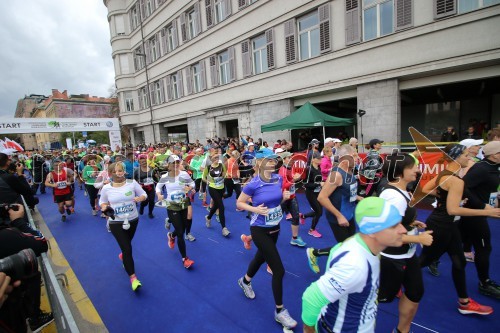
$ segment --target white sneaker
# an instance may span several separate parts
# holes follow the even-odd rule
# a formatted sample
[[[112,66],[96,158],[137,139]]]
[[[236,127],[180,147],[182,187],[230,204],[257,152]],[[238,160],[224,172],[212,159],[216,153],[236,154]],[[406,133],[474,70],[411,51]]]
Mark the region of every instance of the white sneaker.
[[[292,329],[297,326],[297,321],[294,320],[290,315],[287,309],[283,308],[280,312],[281,313],[276,313],[276,309],[275,311],[275,315],[274,316],[276,321],[278,322],[284,327],[288,329]]]
[[[245,284],[243,280],[244,278],[245,277],[241,277],[238,281],[239,286],[241,287],[244,292],[245,296],[250,299],[254,299],[255,298],[255,294],[251,285],[251,283],[247,284]]]
[[[227,228],[228,227],[224,227],[222,230],[222,235],[225,237],[229,236],[230,232]]]
[[[107,220],[106,225],[107,231],[110,232],[111,232],[109,222],[109,220]]]
[[[168,217],[166,218],[165,219],[165,228],[166,230],[170,230],[171,226],[171,222],[170,224],[169,219]]]
[[[92,215],[95,216],[97,215],[97,211],[94,209],[92,209]]]
[[[208,215],[205,216],[206,223],[206,227],[209,228],[211,227],[211,221],[208,217]]]
[[[197,239],[190,233],[188,233],[185,237],[185,239],[190,241],[191,242],[195,241]]]

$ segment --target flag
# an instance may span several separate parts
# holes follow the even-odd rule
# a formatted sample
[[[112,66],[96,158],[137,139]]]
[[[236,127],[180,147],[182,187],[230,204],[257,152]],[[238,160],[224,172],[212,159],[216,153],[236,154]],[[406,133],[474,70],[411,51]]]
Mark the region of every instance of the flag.
[[[23,148],[23,147],[15,141],[13,140],[8,139],[10,138],[5,137],[5,140],[6,148],[11,148],[16,150],[20,152],[25,150]]]

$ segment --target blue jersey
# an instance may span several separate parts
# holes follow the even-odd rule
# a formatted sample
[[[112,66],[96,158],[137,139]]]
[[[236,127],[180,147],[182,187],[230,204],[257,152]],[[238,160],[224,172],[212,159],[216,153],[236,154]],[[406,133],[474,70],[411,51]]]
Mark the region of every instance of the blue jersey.
[[[336,167],[331,170],[338,172],[342,177],[343,182],[341,186],[337,187],[330,196],[329,198],[333,206],[350,222],[354,217],[354,213],[356,204],[357,194],[357,180],[353,174],[346,172],[340,168]],[[337,221],[336,217],[331,213],[327,209],[326,214],[331,220],[336,223]]]
[[[264,204],[269,210],[268,214],[266,216],[254,213],[252,213],[250,226],[271,227],[278,225],[283,216],[281,207],[282,195],[282,177],[276,174],[273,174],[269,182],[263,181],[258,175],[251,179],[251,180],[243,189],[243,193],[253,198],[252,199],[252,203],[254,207]]]

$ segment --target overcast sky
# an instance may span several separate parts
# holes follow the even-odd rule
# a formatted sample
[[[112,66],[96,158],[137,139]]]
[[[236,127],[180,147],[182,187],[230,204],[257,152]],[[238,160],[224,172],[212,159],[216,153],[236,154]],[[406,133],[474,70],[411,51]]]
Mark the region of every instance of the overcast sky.
[[[114,72],[111,52],[109,26],[107,20],[107,10],[102,0],[0,0],[0,40],[2,44],[0,55],[0,117],[14,117],[17,101],[30,94],[51,95],[52,89],[67,90],[69,94],[88,94],[92,96],[109,97],[110,88],[114,86]]]

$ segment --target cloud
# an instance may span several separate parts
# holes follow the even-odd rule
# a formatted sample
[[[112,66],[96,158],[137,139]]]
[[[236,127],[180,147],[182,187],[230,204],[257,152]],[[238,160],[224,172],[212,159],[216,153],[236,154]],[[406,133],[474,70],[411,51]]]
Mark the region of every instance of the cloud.
[[[0,71],[2,78],[0,82],[0,116],[13,117],[18,100],[29,94],[50,95],[53,88],[60,91],[67,90],[69,94],[88,94],[95,96],[108,97],[110,87],[114,86],[114,71],[111,50],[107,10],[102,0],[25,0],[21,1],[9,0],[1,0],[0,5],[0,40],[2,40],[2,50],[0,54]]]

